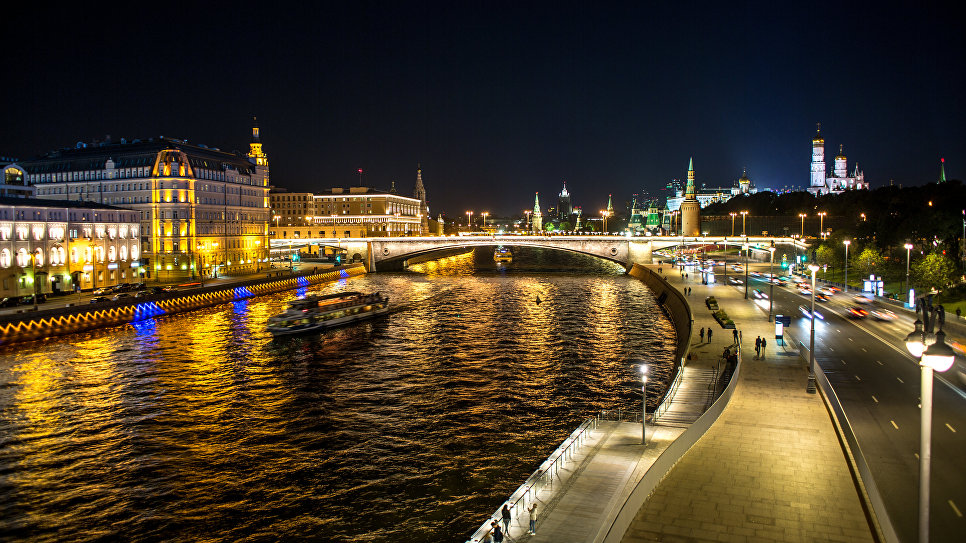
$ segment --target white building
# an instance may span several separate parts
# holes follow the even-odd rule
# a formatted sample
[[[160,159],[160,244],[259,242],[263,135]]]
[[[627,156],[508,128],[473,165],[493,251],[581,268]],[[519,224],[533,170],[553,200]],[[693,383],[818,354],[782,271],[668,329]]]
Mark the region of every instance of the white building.
[[[840,145],[839,154],[835,157],[832,175],[828,175],[825,162],[824,139],[820,133],[820,123],[816,134],[812,141],[812,154],[809,192],[815,195],[831,194],[838,194],[848,190],[867,190],[869,185],[864,179],[864,173],[858,169],[857,162],[851,176],[848,172],[847,159],[844,153],[844,146]]]

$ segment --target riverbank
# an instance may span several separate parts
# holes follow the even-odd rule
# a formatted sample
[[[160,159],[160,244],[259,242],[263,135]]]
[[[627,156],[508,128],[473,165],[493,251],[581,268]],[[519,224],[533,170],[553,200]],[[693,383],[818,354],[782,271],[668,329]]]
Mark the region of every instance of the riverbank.
[[[360,264],[322,269],[317,268],[300,273],[288,271],[267,271],[264,277],[247,276],[235,281],[220,281],[206,286],[177,291],[160,293],[122,301],[82,305],[68,305],[60,307],[49,307],[35,311],[12,313],[0,315],[0,346],[133,323],[146,319],[191,311],[220,304],[317,284],[330,282],[366,273],[365,267]]]

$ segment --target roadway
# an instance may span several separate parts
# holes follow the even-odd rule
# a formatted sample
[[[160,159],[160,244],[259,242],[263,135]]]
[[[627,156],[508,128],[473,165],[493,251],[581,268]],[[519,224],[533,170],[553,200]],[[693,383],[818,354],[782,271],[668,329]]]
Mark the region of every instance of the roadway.
[[[917,362],[906,351],[903,340],[913,328],[913,318],[899,310],[894,321],[877,321],[869,317],[859,320],[846,317],[848,306],[857,305],[851,295],[839,293],[826,302],[816,302],[816,310],[824,315],[824,321],[816,319],[815,355],[839,398],[869,466],[897,533],[903,541],[916,541],[918,522],[918,456],[920,435],[919,412],[920,372]],[[934,383],[931,496],[931,531],[934,541],[959,541],[966,528],[966,470],[963,465],[966,448],[966,394],[960,388],[964,360],[957,355],[956,367]],[[789,287],[774,286],[775,314],[792,315],[791,334],[808,346],[810,322],[799,310],[800,305],[810,306],[810,297],[802,296],[789,282]],[[749,277],[749,298],[753,287],[769,293],[769,285],[765,279]],[[756,304],[767,314],[769,300],[755,300]],[[768,265],[752,265],[753,270],[768,271]],[[769,337],[769,349],[774,348],[774,337]],[[952,333],[951,338],[963,341]]]

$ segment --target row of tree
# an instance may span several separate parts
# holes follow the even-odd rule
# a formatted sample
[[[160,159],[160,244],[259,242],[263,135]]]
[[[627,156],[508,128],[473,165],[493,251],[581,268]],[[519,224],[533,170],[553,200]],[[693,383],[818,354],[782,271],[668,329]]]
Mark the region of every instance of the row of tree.
[[[932,290],[946,290],[959,284],[962,278],[953,260],[939,249],[925,254],[919,254],[913,259],[910,253],[909,277],[911,286],[922,292]],[[870,244],[859,250],[853,251],[849,258],[849,268],[858,272],[860,277],[866,277],[873,274],[881,276],[887,280],[900,281],[905,277],[904,262],[886,258],[878,248]],[[844,250],[824,242],[814,251],[814,260],[818,265],[844,269]]]

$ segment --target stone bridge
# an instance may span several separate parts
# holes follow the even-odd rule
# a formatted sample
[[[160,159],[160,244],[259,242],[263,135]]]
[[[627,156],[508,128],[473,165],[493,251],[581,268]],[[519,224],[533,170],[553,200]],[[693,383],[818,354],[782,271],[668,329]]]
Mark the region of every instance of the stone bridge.
[[[795,238],[779,237],[691,237],[671,236],[567,235],[540,236],[536,235],[478,235],[474,236],[404,237],[283,239],[271,241],[273,254],[285,254],[289,251],[309,246],[330,246],[347,249],[349,258],[362,258],[370,272],[377,271],[381,265],[392,263],[404,266],[406,260],[440,251],[481,246],[522,246],[554,249],[590,255],[616,262],[629,269],[636,263],[651,263],[653,251],[684,246],[729,245],[734,246],[748,244],[753,251],[763,251],[766,255],[770,246],[779,247],[783,245],[800,250],[806,249],[807,244]]]

